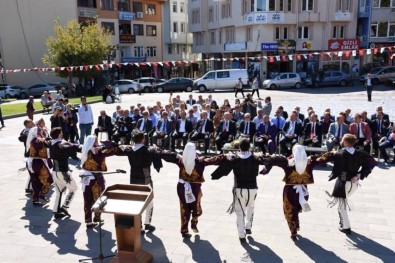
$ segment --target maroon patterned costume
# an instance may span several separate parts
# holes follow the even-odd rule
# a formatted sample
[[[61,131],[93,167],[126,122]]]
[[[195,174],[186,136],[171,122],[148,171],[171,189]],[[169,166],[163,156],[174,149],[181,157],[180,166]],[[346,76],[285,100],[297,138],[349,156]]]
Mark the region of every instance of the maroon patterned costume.
[[[190,176],[186,172],[183,162],[177,158],[177,153],[166,151],[162,151],[161,158],[168,162],[170,162],[178,165],[179,169],[179,181],[177,185],[177,192],[180,202],[181,230],[181,234],[188,234],[189,231],[188,226],[192,213],[191,228],[197,230],[198,217],[202,215],[201,201],[202,195],[201,185],[205,180],[203,174],[205,167],[209,165],[218,165],[224,160],[225,156],[221,155],[210,158],[195,158],[195,166]],[[185,190],[184,183],[190,183],[191,188],[192,192],[196,199],[193,203],[187,203],[185,196]]]
[[[48,192],[53,181],[51,174],[52,164],[48,154],[48,149],[50,141],[46,141],[45,139],[41,138],[34,138],[31,142],[28,151],[28,169],[32,184],[33,192],[33,203],[36,204],[39,202],[39,198],[47,201],[46,197],[45,197]]]

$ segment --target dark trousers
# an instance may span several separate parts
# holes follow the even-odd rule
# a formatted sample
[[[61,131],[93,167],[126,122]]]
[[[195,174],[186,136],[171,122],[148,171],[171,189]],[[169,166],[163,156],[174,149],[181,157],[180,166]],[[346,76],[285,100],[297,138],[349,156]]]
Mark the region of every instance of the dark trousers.
[[[177,187],[177,192],[180,202],[180,206],[181,228],[181,233],[186,234],[189,232],[188,227],[189,222],[192,214],[191,227],[196,229],[198,221],[198,217],[202,215],[201,200],[202,194],[201,187],[201,183],[190,183],[192,192],[195,197],[195,201],[191,203],[187,203],[185,197],[185,189],[184,184],[178,182]]]
[[[111,141],[112,137],[112,129],[106,129],[102,131],[107,132],[108,136],[108,140]],[[99,128],[95,128],[94,132],[97,137],[99,132],[100,132]]]
[[[232,141],[232,139],[230,137],[230,133],[228,132],[222,132],[216,137],[215,142],[217,147],[217,151],[218,150],[222,152],[222,148],[224,144]]]
[[[274,154],[276,150],[276,145],[274,140],[270,139],[261,138],[257,138],[255,142],[255,145],[259,147],[263,153],[266,153],[266,146],[270,154]]]
[[[5,127],[3,118],[1,108],[0,109],[0,122],[3,128],[4,127]]]
[[[173,151],[175,150],[175,146],[176,140],[181,139],[182,139],[183,143],[183,147],[184,149],[188,139],[188,137],[186,132],[180,132],[176,134],[173,133],[171,136],[171,147]]]
[[[237,97],[237,94],[240,92],[242,95],[244,99],[245,96],[243,90],[244,89],[235,89],[235,97]]]
[[[75,143],[79,138],[78,134],[78,130],[76,126],[69,126],[69,141],[73,143]]]
[[[368,101],[371,101],[371,99],[373,87],[372,85],[367,85],[369,86],[366,86],[367,91]]]
[[[96,179],[91,180],[89,185],[85,186],[85,190],[83,193],[84,201],[84,205],[85,223],[91,223],[92,221],[92,212],[91,210],[93,206],[96,201],[100,196],[105,189],[105,185],[103,176],[100,174],[96,174],[95,177]],[[95,221],[99,221],[100,213],[95,212]]]
[[[252,93],[251,97],[253,97],[255,93],[256,92],[258,96],[258,98],[260,98],[259,89],[252,89]]]
[[[393,148],[394,153],[395,155],[395,141],[386,141],[384,142],[379,145],[379,149],[382,156],[385,161],[388,161],[389,157],[386,150],[388,148]]]
[[[127,131],[117,131],[112,137],[114,141],[114,142],[118,143],[120,141],[121,137],[125,137],[125,144],[130,144],[131,138],[131,133]]]
[[[280,139],[279,143],[281,147],[281,150],[283,154],[290,155],[292,152],[292,146],[297,143],[297,138],[288,138],[284,136]],[[291,143],[291,147],[289,148],[287,147],[287,143]]]
[[[368,142],[365,146],[364,143],[367,140],[364,138],[359,138],[356,143],[356,146],[363,147],[363,150],[368,153],[370,153],[371,144],[369,143]]]
[[[190,141],[194,141],[203,140],[205,141],[205,151],[206,153],[209,147],[210,137],[210,136],[208,133],[207,135],[205,134],[196,132],[194,133],[193,133],[190,139],[192,140]]]

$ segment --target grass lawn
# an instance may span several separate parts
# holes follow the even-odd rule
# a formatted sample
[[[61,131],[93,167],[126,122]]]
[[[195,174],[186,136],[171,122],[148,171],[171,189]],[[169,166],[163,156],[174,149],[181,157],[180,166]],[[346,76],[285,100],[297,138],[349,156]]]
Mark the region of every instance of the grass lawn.
[[[22,103],[15,103],[9,104],[5,103],[1,105],[2,112],[3,116],[18,114],[22,113],[26,113],[26,105],[27,101]],[[35,98],[34,106],[35,110],[42,110],[42,106],[41,103],[40,98],[36,99]],[[79,104],[80,102],[80,98],[72,98],[68,100],[70,104]],[[92,97],[87,97],[87,101],[100,100],[102,99],[102,96],[90,96]]]

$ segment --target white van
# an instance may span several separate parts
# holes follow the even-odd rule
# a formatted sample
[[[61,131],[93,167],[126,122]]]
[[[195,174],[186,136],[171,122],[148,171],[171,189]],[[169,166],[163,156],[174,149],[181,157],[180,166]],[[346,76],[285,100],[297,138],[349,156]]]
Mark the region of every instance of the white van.
[[[244,85],[248,84],[248,74],[246,69],[226,69],[224,70],[216,70],[207,72],[204,76],[200,78],[195,80],[193,84],[195,89],[199,90],[201,92],[208,90],[232,90],[234,89],[239,78],[241,78]]]

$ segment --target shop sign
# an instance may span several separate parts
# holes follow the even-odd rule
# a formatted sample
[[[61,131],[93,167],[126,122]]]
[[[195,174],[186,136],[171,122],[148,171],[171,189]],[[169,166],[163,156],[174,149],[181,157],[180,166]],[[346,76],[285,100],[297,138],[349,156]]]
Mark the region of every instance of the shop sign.
[[[97,17],[97,10],[93,9],[81,9],[83,8],[79,9],[79,17],[82,17],[93,18]]]
[[[119,42],[122,43],[136,43],[136,39],[135,35],[130,35],[122,34],[124,35],[119,35]]]
[[[275,23],[279,23],[284,22],[284,13],[277,13],[269,12],[271,13],[259,12],[254,12],[253,14],[249,14],[247,17],[247,24],[260,24]]]
[[[296,41],[294,40],[282,40],[278,41],[278,49],[279,53],[288,54],[294,53],[294,52],[296,48]]]
[[[127,12],[118,12],[118,16],[119,20],[124,20],[131,21],[135,20],[135,13]]]
[[[233,43],[230,43],[224,44],[224,50],[227,51],[238,51],[245,50],[247,49],[247,45],[246,42],[237,42]]]
[[[261,43],[261,51],[277,51],[279,46],[277,42],[274,42],[270,43]]]
[[[146,62],[146,57],[122,57],[121,59],[121,63],[135,63]]]
[[[359,38],[355,38],[357,39],[342,39],[328,40],[328,51],[335,51],[354,50],[358,50],[360,47],[360,42]]]

